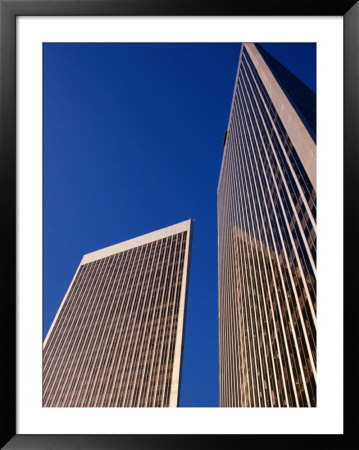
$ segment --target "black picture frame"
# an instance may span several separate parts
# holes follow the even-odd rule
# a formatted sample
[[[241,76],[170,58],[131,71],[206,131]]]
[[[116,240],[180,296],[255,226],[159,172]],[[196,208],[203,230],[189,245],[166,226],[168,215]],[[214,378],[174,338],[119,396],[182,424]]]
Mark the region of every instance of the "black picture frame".
[[[3,287],[0,305],[1,309],[1,357],[3,381],[1,388],[1,408],[3,413],[0,427],[2,448],[15,449],[167,449],[197,448],[204,445],[210,448],[223,448],[234,446],[244,449],[256,447],[273,448],[286,448],[290,445],[296,444],[308,448],[315,448],[325,443],[326,448],[350,448],[356,422],[356,414],[351,414],[355,399],[354,381],[357,377],[357,349],[353,347],[357,341],[355,284],[357,267],[354,257],[356,247],[358,224],[355,213],[358,205],[356,194],[359,158],[356,144],[359,140],[359,2],[352,0],[333,2],[306,0],[291,2],[280,0],[242,0],[235,2],[224,0],[219,1],[183,0],[0,0],[0,191],[2,220],[1,247],[4,264],[1,273]],[[344,359],[344,435],[337,435],[131,435],[16,435],[16,428],[16,117],[16,16],[128,16],[343,16],[344,20],[344,228],[344,323]]]

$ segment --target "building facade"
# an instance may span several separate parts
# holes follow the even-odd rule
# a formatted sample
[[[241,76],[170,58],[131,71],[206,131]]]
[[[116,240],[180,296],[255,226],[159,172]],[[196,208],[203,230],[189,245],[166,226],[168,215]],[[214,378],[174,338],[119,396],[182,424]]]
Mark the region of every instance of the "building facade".
[[[83,257],[44,342],[43,349],[43,407],[178,407],[187,286],[189,267],[192,221],[190,220],[87,254]]]
[[[235,407],[316,407],[316,95],[261,47],[255,43],[242,44],[228,127],[224,142],[224,151],[218,187],[219,298],[220,406]]]

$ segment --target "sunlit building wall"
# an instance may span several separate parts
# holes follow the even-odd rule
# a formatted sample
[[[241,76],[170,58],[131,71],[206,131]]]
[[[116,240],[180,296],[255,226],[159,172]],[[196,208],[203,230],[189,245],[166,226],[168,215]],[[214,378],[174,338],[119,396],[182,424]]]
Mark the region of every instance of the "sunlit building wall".
[[[316,95],[261,47],[255,44],[242,44],[229,121],[224,143],[224,151],[218,189],[219,299],[219,324],[220,406],[235,407],[281,407],[316,406]]]
[[[190,252],[192,220],[190,220],[84,255],[44,342],[43,351],[43,407],[178,407],[185,311]]]

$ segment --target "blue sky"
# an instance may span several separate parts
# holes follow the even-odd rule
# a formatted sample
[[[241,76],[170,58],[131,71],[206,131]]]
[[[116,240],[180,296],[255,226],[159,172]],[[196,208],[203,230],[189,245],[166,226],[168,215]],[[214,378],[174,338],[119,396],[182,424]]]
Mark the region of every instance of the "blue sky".
[[[180,406],[218,406],[218,297],[217,274],[217,227],[216,192],[223,150],[222,141],[228,121],[240,49],[240,43],[228,44],[44,44],[44,136],[43,158],[44,214],[43,230],[44,235],[43,336],[47,332],[83,254],[192,218],[194,223],[180,398]],[[265,48],[315,91],[315,44],[263,44]]]

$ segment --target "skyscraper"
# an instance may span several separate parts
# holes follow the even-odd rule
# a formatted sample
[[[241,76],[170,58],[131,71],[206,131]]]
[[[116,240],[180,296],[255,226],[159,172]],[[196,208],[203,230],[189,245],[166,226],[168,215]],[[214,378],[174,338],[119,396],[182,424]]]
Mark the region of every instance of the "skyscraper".
[[[220,406],[259,407],[316,406],[316,95],[258,44],[242,44],[228,127],[224,141],[224,151],[218,189],[219,298],[220,382]]]
[[[189,266],[192,220],[181,223],[84,255],[44,342],[43,351],[43,406],[96,407],[117,406],[134,407],[174,407],[178,405],[186,298]]]

